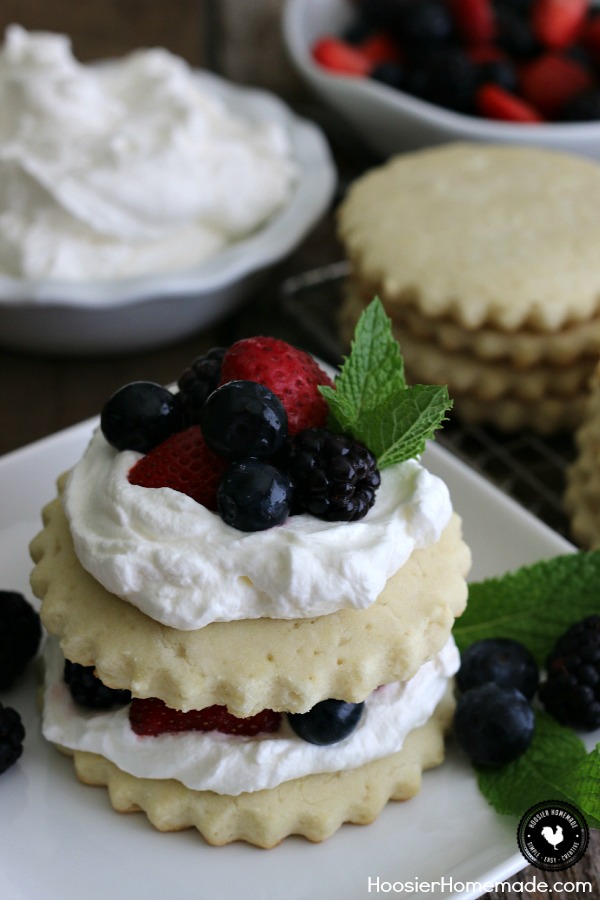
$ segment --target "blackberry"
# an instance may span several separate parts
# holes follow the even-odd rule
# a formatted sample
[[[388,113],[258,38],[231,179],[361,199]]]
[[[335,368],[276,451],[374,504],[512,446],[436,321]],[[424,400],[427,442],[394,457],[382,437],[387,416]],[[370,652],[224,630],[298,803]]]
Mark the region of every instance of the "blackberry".
[[[592,615],[572,625],[558,640],[546,661],[547,676],[540,688],[539,696],[547,711],[562,724],[585,730],[594,730],[600,726],[600,615]]]
[[[22,594],[14,591],[0,591],[0,689],[8,688],[23,671],[28,663],[37,652],[41,638],[41,628],[39,616]]]
[[[131,701],[131,692],[124,689],[113,689],[108,687],[95,675],[93,666],[84,666],[65,659],[64,674],[64,681],[68,686],[73,699],[79,706],[100,710],[108,709],[116,705],[125,705]]]
[[[10,707],[5,707],[0,703],[0,774],[4,772],[16,762],[22,754],[25,735],[25,730],[19,713],[14,709]]]
[[[289,437],[277,462],[289,475],[292,482],[293,492],[292,512],[297,513],[307,513],[328,521],[355,521],[364,517],[375,501],[375,495],[380,483],[380,476],[375,457],[364,444],[348,436],[334,433],[326,429],[312,428]]]
[[[205,354],[198,357],[181,373],[177,382],[183,407],[184,420],[186,425],[199,424],[201,412],[208,397],[218,386],[220,379],[222,362],[226,349],[221,347],[216,347],[211,349]]]

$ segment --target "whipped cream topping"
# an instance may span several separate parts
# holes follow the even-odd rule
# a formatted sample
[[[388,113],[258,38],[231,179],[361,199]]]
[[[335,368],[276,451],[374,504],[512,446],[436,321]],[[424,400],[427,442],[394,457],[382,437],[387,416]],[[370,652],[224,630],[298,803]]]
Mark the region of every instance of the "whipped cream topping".
[[[67,36],[46,32],[29,32],[15,25],[8,27],[0,54],[0,272],[15,277],[79,280],[125,277],[196,266],[228,244],[252,232],[289,200],[296,175],[288,136],[280,125],[270,122],[254,123],[231,113],[216,93],[210,77],[191,70],[184,61],[163,49],[139,50],[119,60],[95,66],[81,64],[73,57]]]
[[[384,470],[374,506],[362,520],[352,523],[323,521],[310,515],[291,516],[281,526],[250,534],[228,526],[220,517],[186,495],[168,488],[148,488],[129,484],[127,473],[141,455],[133,451],[115,451],[97,429],[84,455],[69,476],[63,500],[77,556],[83,567],[109,591],[124,599],[155,620],[181,630],[194,630],[213,622],[264,617],[284,619],[320,616],[345,608],[365,609],[375,601],[388,579],[401,568],[414,550],[437,542],[453,510],[446,484],[413,459]]]
[[[127,707],[105,712],[87,712],[76,706],[62,678],[64,660],[56,640],[48,640],[45,651],[47,669],[42,732],[48,740],[66,748],[100,754],[128,773],[142,778],[173,778],[194,790],[210,790],[222,794],[233,795],[270,788],[287,781],[313,774],[351,769],[399,751],[408,733],[426,722],[445,693],[449,679],[458,669],[460,656],[451,637],[440,653],[422,666],[410,681],[381,686],[366,699],[362,718],[352,734],[337,744],[323,747],[310,744],[296,736],[284,716],[278,733],[253,737],[195,732],[149,737],[136,735],[129,726]]]

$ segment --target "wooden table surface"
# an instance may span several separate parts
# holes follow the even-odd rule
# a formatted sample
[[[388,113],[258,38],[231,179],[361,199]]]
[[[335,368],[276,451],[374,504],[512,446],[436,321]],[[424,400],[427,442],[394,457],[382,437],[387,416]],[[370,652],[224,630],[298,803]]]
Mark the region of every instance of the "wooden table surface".
[[[164,383],[175,380],[184,366],[211,346],[227,344],[242,336],[263,332],[289,339],[311,350],[319,350],[305,330],[282,309],[280,287],[286,277],[341,258],[341,252],[336,240],[333,216],[329,215],[288,259],[275,268],[266,287],[238,312],[209,329],[172,345],[152,351],[111,357],[55,358],[0,348],[0,454],[8,453],[95,414],[112,391],[129,380],[148,379]],[[196,65],[207,65],[236,80],[250,82],[276,89],[288,100],[307,103],[283,55],[276,21],[283,0],[260,0],[248,5],[242,0],[171,0],[167,6],[142,0],[88,0],[84,5],[61,0],[48,4],[38,0],[5,0],[0,11],[0,27],[15,20],[30,28],[53,28],[71,33],[82,60],[113,55],[136,46],[162,43]],[[530,889],[535,880],[556,886],[554,893],[600,900],[600,833],[592,832],[589,851],[578,865],[561,873],[545,873],[530,866],[510,880],[511,888],[485,895],[490,900],[511,897],[527,900],[549,896],[546,892]],[[349,156],[347,142],[340,142],[336,149],[343,155],[342,173],[344,178],[373,162],[357,145]],[[270,41],[247,42],[248,28],[261,35],[270,28]],[[341,135],[338,124],[330,133],[334,146]],[[574,882],[588,882],[589,888],[571,889]],[[322,110],[309,110],[324,124]],[[248,51],[249,46],[260,46],[260,53]]]

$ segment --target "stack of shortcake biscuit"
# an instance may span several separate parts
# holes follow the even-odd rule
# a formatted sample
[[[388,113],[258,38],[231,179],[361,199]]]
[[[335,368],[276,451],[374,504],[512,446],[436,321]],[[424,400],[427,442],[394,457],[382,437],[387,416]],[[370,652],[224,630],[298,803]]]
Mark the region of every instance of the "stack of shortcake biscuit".
[[[570,521],[571,532],[575,541],[585,548],[594,549],[600,548],[600,364],[597,364],[590,381],[590,391],[583,420],[575,433],[575,459],[566,470],[566,487],[564,497],[565,508]]]
[[[352,268],[341,313],[342,333],[346,341],[360,312],[372,296],[378,294],[394,323],[411,380],[447,384],[458,416],[465,421],[490,423],[504,430],[531,428],[545,434],[575,427],[582,419],[589,378],[600,353],[600,165],[589,160],[537,148],[458,143],[398,156],[354,181],[339,210],[339,233]]]
[[[270,848],[292,833],[317,841],[327,838],[345,822],[371,823],[390,799],[405,800],[419,792],[422,770],[440,764],[453,709],[452,677],[460,663],[450,630],[466,604],[470,554],[445,484],[414,457],[382,471],[380,488],[372,508],[357,522],[324,521],[307,514],[292,515],[282,524],[264,531],[242,532],[224,523],[217,513],[176,489],[132,484],[129,473],[142,454],[110,446],[99,427],[78,465],[59,480],[58,496],[43,509],[44,528],[31,542],[33,590],[41,600],[41,616],[48,633],[43,730],[47,739],[72,756],[81,782],[107,786],[112,804],[117,811],[143,810],[159,831],[195,827],[213,845],[240,840]],[[359,724],[346,736],[334,742],[305,741],[289,721],[330,699],[363,706]],[[131,693],[131,703],[104,710],[81,709],[73,699],[64,678],[65,661],[90,669],[107,689]],[[222,708],[240,722],[231,731],[169,728],[170,717]],[[134,730],[131,709],[146,700],[159,713],[161,726]],[[251,734],[247,722],[269,710],[280,716],[275,725]]]

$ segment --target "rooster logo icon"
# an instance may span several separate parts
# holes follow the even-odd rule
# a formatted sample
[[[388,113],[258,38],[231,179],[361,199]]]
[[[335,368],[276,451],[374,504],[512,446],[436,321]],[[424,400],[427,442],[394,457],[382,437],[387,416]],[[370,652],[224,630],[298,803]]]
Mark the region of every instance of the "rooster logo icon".
[[[557,845],[563,841],[563,830],[561,826],[557,825],[555,830],[549,826],[544,826],[541,830],[541,834],[550,845],[556,850]]]

